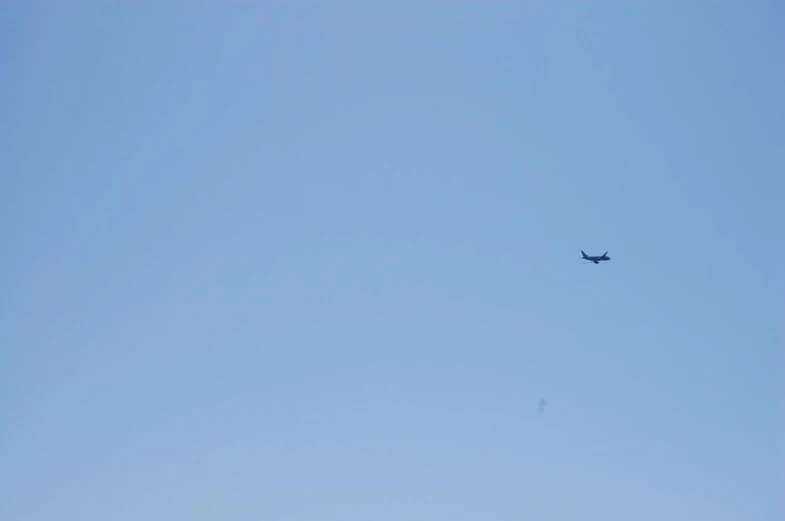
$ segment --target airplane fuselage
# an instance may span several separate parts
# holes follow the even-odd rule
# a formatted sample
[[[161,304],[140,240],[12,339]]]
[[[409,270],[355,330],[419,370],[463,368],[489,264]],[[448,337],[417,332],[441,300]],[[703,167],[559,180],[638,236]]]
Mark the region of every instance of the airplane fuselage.
[[[583,259],[594,263],[597,264],[601,261],[609,261],[610,259],[611,258],[607,256],[607,252],[601,256],[588,256],[582,251],[581,251],[583,258],[582,256]]]

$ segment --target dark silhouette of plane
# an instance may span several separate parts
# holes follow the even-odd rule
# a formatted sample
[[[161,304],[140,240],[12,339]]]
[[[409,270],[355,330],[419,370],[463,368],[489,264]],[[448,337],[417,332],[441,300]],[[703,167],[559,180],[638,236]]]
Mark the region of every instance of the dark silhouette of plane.
[[[607,251],[601,256],[587,256],[583,250],[581,250],[582,256],[583,259],[594,263],[597,264],[601,261],[607,261],[611,259],[607,255]]]

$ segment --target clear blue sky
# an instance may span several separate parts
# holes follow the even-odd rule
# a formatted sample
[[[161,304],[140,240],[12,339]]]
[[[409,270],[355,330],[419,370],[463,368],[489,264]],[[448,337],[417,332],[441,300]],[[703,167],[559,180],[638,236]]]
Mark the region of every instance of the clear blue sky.
[[[74,5],[4,3],[0,10],[0,518],[7,520],[368,521],[436,520],[779,521],[783,515],[785,447],[783,413],[783,207],[785,160],[785,12],[777,2],[494,2],[313,2],[272,3],[105,2]],[[580,262],[580,250],[613,258],[597,266]]]

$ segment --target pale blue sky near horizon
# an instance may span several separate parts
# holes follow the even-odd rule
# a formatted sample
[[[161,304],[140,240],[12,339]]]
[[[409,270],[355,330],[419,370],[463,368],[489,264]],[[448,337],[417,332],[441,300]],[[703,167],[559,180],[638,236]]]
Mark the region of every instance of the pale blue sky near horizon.
[[[781,520],[783,515],[783,207],[785,160],[785,8],[778,2],[335,2],[125,2],[0,5],[0,237],[0,518],[10,520],[408,520]],[[613,259],[599,265],[581,263],[579,250]]]

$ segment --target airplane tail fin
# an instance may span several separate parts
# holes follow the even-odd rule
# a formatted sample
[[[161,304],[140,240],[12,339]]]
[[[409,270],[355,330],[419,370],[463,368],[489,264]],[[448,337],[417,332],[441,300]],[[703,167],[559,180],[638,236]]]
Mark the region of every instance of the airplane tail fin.
[[[586,258],[587,256],[583,250],[581,250],[581,251],[583,258]]]
[[[607,250],[603,255],[603,257],[606,257],[608,252]]]

